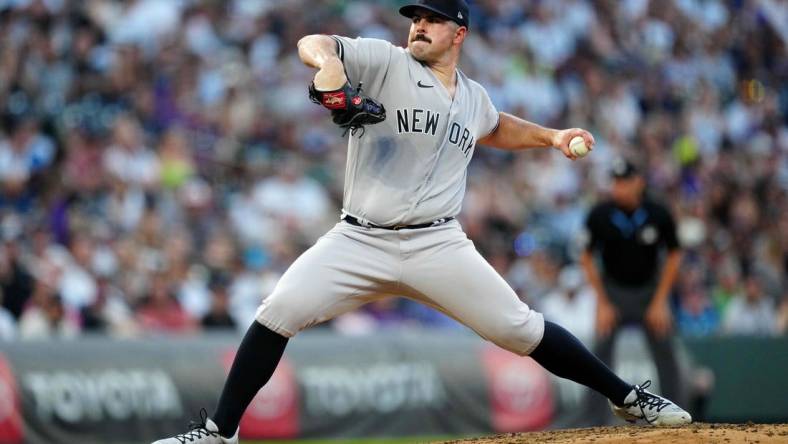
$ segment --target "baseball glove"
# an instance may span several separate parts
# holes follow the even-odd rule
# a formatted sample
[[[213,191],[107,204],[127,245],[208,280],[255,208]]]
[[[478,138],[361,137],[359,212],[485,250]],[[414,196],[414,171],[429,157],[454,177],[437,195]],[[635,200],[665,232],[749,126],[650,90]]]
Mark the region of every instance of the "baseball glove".
[[[315,103],[323,106],[331,111],[333,122],[345,130],[343,136],[349,131],[354,136],[359,129],[364,133],[364,126],[379,123],[385,120],[386,114],[384,106],[368,96],[362,94],[362,83],[355,89],[347,82],[341,88],[333,91],[320,91],[316,89],[313,82],[309,87],[309,97]]]

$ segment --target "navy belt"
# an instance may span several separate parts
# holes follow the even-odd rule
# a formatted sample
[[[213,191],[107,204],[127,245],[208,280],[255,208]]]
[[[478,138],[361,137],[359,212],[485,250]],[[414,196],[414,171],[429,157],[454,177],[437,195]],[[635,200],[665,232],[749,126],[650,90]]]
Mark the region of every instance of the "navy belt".
[[[420,224],[408,225],[381,226],[370,223],[366,224],[361,223],[358,219],[350,215],[345,215],[343,219],[345,221],[352,225],[370,228],[377,228],[389,230],[416,229],[431,227],[441,225],[454,219],[454,217],[441,218],[434,221]]]

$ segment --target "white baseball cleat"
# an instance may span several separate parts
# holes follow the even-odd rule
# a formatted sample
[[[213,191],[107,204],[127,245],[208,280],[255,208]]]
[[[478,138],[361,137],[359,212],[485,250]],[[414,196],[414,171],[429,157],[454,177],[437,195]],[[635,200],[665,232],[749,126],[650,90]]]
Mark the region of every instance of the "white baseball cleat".
[[[619,407],[609,403],[615,415],[629,422],[636,422],[639,418],[652,425],[664,426],[690,424],[692,421],[691,415],[671,401],[667,399],[644,390],[651,385],[651,381],[649,380],[639,386],[635,385],[624,401],[624,405]]]
[[[207,418],[207,413],[203,408],[200,413],[201,419],[201,423],[192,423],[188,432],[164,439],[156,441],[152,444],[239,444],[238,436],[239,432],[236,430],[235,435],[230,438],[224,438],[219,433],[218,427],[211,419]]]

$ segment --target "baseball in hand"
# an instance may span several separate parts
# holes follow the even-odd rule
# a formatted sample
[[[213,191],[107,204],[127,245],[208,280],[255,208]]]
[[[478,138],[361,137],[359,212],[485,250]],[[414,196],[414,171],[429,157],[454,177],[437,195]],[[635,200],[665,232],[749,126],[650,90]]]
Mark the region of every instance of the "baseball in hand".
[[[570,140],[569,147],[571,153],[578,157],[582,157],[586,155],[589,151],[587,146],[582,136],[575,136]]]

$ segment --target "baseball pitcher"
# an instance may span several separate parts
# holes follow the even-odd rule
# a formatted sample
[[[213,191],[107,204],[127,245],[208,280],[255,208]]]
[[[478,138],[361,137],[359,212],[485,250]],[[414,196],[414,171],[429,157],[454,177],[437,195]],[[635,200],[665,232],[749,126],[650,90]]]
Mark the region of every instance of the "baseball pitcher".
[[[631,422],[640,419],[656,425],[689,423],[690,415],[670,401],[620,379],[562,327],[547,321],[524,303],[477,251],[456,220],[465,192],[468,165],[478,144],[509,150],[556,147],[569,159],[575,159],[568,142],[579,135],[588,147],[594,147],[593,135],[582,129],[551,130],[496,110],[483,86],[468,78],[457,66],[461,48],[469,30],[470,13],[465,0],[421,0],[398,11],[411,20],[407,49],[382,40],[320,35],[304,36],[297,45],[301,61],[318,71],[307,91],[312,101],[329,110],[333,120],[349,137],[342,215],[340,222],[292,264],[271,294],[265,298],[239,348],[214,413],[187,432],[154,444],[225,444],[238,442],[238,424],[245,409],[274,371],[290,337],[305,329],[377,299],[396,296],[407,297],[446,313],[495,344],[520,355],[529,355],[552,373],[590,387],[607,397],[615,413]]]

